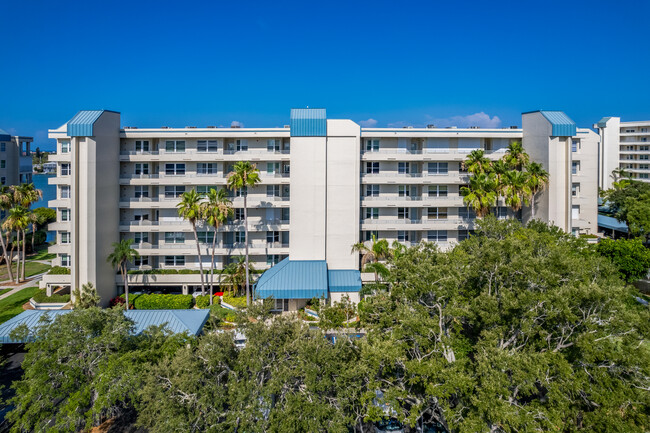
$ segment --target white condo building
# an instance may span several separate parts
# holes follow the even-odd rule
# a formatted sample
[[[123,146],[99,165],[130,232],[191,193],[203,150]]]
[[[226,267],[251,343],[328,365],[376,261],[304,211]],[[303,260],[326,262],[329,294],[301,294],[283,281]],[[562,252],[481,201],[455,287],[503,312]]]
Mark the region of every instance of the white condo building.
[[[114,242],[129,237],[141,256],[132,269],[198,269],[200,259],[208,269],[213,233],[209,227],[198,227],[202,256],[198,257],[191,225],[177,216],[178,195],[193,189],[225,188],[227,175],[236,161],[247,160],[258,165],[263,183],[248,191],[250,258],[256,269],[269,269],[256,284],[256,297],[274,296],[279,309],[296,310],[314,296],[338,300],[344,293],[357,300],[361,285],[358,254],[351,251],[353,243],[370,240],[372,235],[409,245],[428,240],[446,246],[466,238],[474,229],[475,214],[464,205],[459,189],[469,181],[461,163],[473,149],[484,149],[489,159],[501,158],[510,142],[521,141],[533,160],[541,162],[550,174],[550,186],[538,197],[535,216],[550,222],[571,233],[597,233],[597,199],[598,135],[589,129],[579,129],[563,112],[539,111],[523,114],[523,129],[437,128],[362,128],[351,120],[327,119],[325,109],[293,109],[288,126],[281,128],[120,128],[120,113],[109,111],[82,111],[61,127],[48,132],[57,142],[57,154],[49,158],[58,163],[57,176],[49,181],[57,186],[57,198],[48,204],[57,210],[58,221],[49,227],[57,232],[57,244],[49,249],[56,254],[55,264],[71,268],[71,275],[47,275],[43,284],[79,286],[90,281],[96,286],[104,304],[121,292],[123,282],[106,260]],[[217,231],[217,269],[223,269],[233,258],[244,254],[243,200],[241,192],[232,198],[235,217]],[[193,292],[199,285],[199,275],[129,274],[129,286]],[[518,216],[501,204],[494,211],[498,217],[515,216],[530,218],[528,209]]]
[[[0,129],[0,185],[14,185],[24,183],[30,183],[32,179],[32,169],[31,144],[33,141],[33,137],[17,136],[12,136],[6,132]]]
[[[621,122],[620,117],[604,117],[593,127],[598,129],[600,136],[599,159],[599,187],[603,189],[611,189],[613,180],[612,171],[616,169],[624,169],[634,179],[650,183],[650,121]]]

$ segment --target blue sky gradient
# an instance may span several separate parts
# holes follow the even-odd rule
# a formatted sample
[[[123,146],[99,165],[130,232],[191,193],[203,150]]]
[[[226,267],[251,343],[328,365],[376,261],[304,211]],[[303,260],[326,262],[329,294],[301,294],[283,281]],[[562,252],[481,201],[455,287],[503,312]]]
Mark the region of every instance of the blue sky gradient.
[[[326,107],[330,118],[350,118],[370,126],[426,125],[493,126],[521,125],[520,112],[538,109],[563,110],[583,128],[610,114],[629,120],[650,119],[650,1],[605,2],[529,1],[422,1],[231,2],[163,1],[60,2],[36,1],[0,1],[0,15],[3,19],[2,53],[4,60],[0,73],[0,129],[35,137],[42,149],[49,147],[45,132],[66,122],[80,109],[110,109],[122,112],[122,125],[143,127],[229,125],[234,121],[257,127],[286,125],[291,107]]]

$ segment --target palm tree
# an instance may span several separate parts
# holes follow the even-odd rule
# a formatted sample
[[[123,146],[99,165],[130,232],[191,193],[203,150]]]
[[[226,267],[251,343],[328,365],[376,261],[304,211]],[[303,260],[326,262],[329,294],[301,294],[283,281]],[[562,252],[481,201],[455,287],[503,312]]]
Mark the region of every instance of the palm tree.
[[[32,204],[38,202],[42,197],[42,190],[36,189],[33,183],[26,183],[17,187],[18,194],[20,199],[19,202],[20,204],[29,210]],[[31,243],[32,251],[34,251],[34,240],[38,222],[34,218],[32,224],[32,238]]]
[[[493,161],[491,166],[492,172],[495,175],[499,191],[501,189],[500,185],[502,180],[504,176],[509,170],[508,166],[502,159],[498,159],[500,160]]]
[[[472,174],[486,173],[491,171],[491,161],[484,156],[484,151],[480,149],[477,149],[472,151],[468,154],[467,159],[462,163],[465,170]]]
[[[240,287],[247,286],[246,282],[249,276],[249,272],[254,271],[254,267],[250,264],[247,268],[245,257],[237,256],[235,261],[234,261],[227,266],[225,270],[226,276],[226,283],[230,285],[234,296]]]
[[[528,182],[528,176],[525,172],[514,170],[512,170],[505,173],[502,183],[503,187],[503,195],[505,200],[505,204],[509,206],[515,212],[521,209],[523,204],[528,204],[531,192]]]
[[[508,145],[506,153],[503,158],[504,162],[512,169],[520,170],[529,163],[529,156],[524,150],[521,142],[513,141]]]
[[[3,228],[0,231],[0,243],[2,246],[2,251],[4,260],[7,267],[8,274],[9,280],[13,280],[13,275],[11,265],[11,260],[8,254],[9,238],[9,231],[7,231],[7,240],[6,244],[3,235],[2,230],[4,230],[4,222],[0,220],[0,228]],[[0,210],[7,211],[11,208],[13,203],[12,196],[8,187],[2,186],[0,189]]]
[[[248,224],[247,201],[247,191],[249,187],[253,187],[262,181],[259,176],[259,171],[255,165],[247,161],[240,161],[235,164],[232,172],[228,173],[228,186],[232,191],[244,190],[244,212],[245,234],[246,290],[247,305],[250,305],[250,295],[249,266]]]
[[[527,181],[531,196],[531,214],[533,219],[535,216],[535,202],[537,194],[543,191],[547,186],[549,182],[549,173],[543,169],[542,164],[533,162],[526,166],[526,170],[528,177]]]
[[[124,282],[126,302],[126,308],[128,311],[129,305],[129,300],[127,267],[129,263],[140,257],[139,253],[131,247],[133,239],[124,239],[119,242],[113,243],[113,252],[108,256],[107,260],[112,266],[120,271]]]
[[[497,184],[495,174],[490,175],[483,173],[469,177],[469,186],[463,186],[460,191],[463,196],[463,200],[466,205],[472,207],[478,217],[481,218],[488,214],[491,207],[495,205],[498,197],[497,190]]]
[[[186,192],[181,195],[181,200],[177,205],[179,216],[187,220],[191,223],[196,243],[200,272],[201,289],[202,295],[205,295],[205,290],[203,270],[199,241],[196,226],[196,222],[202,219],[201,210],[201,205],[202,195],[197,193],[195,189],[189,190],[191,191]]]
[[[218,228],[225,223],[229,216],[233,215],[232,203],[228,198],[225,189],[216,190],[212,187],[205,197],[206,201],[202,203],[202,208],[201,212],[207,223],[207,224],[214,228],[211,259],[210,278],[210,305],[213,304],[213,287],[214,268],[215,266],[214,261]]]
[[[361,269],[363,270],[368,263],[372,264],[376,263],[380,260],[387,259],[392,255],[388,241],[384,239],[378,240],[374,233],[372,236],[372,242],[370,246],[368,246],[363,242],[356,243],[352,247],[352,252],[358,252],[362,254],[361,263]],[[377,280],[379,268],[373,267],[373,269],[375,276],[375,280]]]
[[[20,270],[21,262],[20,252],[21,238],[21,232],[22,234],[22,253],[24,258],[25,252],[25,230],[30,224],[29,212],[25,207],[18,205],[9,209],[9,214],[4,224],[4,228],[7,230],[16,232],[16,244],[18,247],[18,258],[16,270],[16,283],[19,283],[21,276]],[[23,270],[22,275],[24,280],[25,270],[25,265],[23,261]],[[12,243],[11,255],[13,258],[13,252],[14,246]]]
[[[624,178],[629,178],[630,174],[627,172],[625,168],[621,167],[614,169],[611,174],[612,179],[613,178],[614,182],[617,182]]]

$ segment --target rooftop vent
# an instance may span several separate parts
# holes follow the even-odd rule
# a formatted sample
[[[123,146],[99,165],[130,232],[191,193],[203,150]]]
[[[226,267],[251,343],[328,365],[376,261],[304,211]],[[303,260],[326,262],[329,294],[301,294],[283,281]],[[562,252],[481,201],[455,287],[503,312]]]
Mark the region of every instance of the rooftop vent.
[[[469,129],[480,129],[480,127],[478,126],[470,126]]]
[[[514,125],[516,126],[510,126],[510,129],[518,129],[518,126]]]
[[[290,125],[284,125],[284,128],[289,129],[290,129]]]
[[[215,129],[218,127],[214,126],[208,126],[206,128],[211,129]]]
[[[238,129],[242,127],[239,125],[231,125],[231,128],[235,128]]]
[[[198,127],[194,126],[186,126],[186,129],[195,129]]]
[[[162,126],[161,129],[169,129],[169,127],[167,126]]]
[[[434,129],[435,127],[435,125],[433,124],[428,124],[427,127],[429,129]]]

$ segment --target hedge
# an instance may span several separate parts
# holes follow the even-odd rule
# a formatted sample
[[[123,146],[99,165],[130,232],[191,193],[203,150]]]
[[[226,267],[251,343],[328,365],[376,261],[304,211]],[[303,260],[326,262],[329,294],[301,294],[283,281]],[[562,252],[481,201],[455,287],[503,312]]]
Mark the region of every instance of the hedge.
[[[59,266],[55,266],[50,269],[50,270],[48,274],[53,275],[68,275],[72,272],[70,272],[70,268]]]
[[[127,273],[131,275],[163,275],[186,274],[200,274],[200,270],[184,269],[161,269],[141,270],[129,270]],[[251,270],[251,273],[256,274],[260,274],[264,272],[264,270]],[[216,269],[214,271],[215,274],[222,274],[226,271]],[[204,275],[210,275],[209,269],[204,271]]]
[[[231,305],[236,308],[245,308],[247,307],[246,298],[245,296],[239,297],[232,297],[234,296],[224,294],[223,299],[223,301]]]
[[[195,298],[195,303],[197,307],[201,309],[205,309],[210,308],[210,296],[208,295],[200,295]],[[220,302],[220,298],[216,296],[213,296],[213,305],[218,305]]]
[[[141,294],[134,301],[134,305],[136,309],[144,310],[163,309],[191,309],[194,304],[194,299],[192,295],[155,294]]]
[[[32,298],[36,303],[66,303],[70,301],[70,294],[64,294],[62,295],[54,294],[48,297],[46,291],[42,290],[35,294]]]

